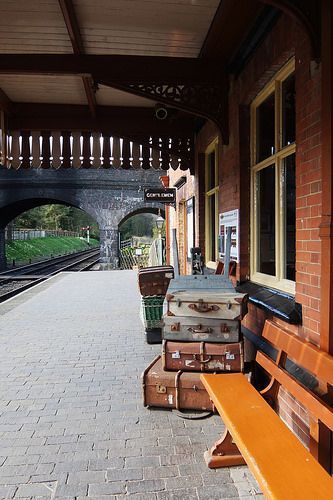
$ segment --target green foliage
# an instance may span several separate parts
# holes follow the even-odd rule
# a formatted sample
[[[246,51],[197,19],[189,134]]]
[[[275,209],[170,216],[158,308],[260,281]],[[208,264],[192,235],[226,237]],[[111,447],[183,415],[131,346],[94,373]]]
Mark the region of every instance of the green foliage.
[[[138,214],[131,217],[124,222],[120,227],[120,231],[122,239],[123,240],[129,239],[133,236],[147,236],[152,237],[153,233],[153,229],[155,222],[156,216],[152,214]]]
[[[66,254],[71,252],[83,250],[100,245],[98,241],[94,239],[90,239],[90,246],[84,239],[72,237],[47,237],[43,238],[37,238],[29,240],[17,240],[6,243],[6,256],[9,263],[13,260],[17,262],[21,261],[23,262],[40,257],[47,257]]]
[[[76,208],[63,205],[52,204],[34,208],[22,214],[14,220],[14,225],[16,228],[41,229],[59,229],[73,231],[80,231],[82,227],[90,226],[90,236],[99,238],[99,229],[95,220],[83,211]]]

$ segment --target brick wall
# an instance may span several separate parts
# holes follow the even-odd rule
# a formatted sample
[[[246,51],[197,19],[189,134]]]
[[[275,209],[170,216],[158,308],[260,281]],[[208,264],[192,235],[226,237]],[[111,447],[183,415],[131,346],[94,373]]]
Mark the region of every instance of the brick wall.
[[[249,109],[251,102],[282,66],[294,55],[296,63],[296,142],[297,146],[296,177],[296,301],[302,304],[303,316],[303,326],[291,328],[297,334],[319,344],[320,299],[320,252],[319,227],[321,220],[321,179],[320,160],[321,156],[320,117],[320,89],[321,79],[320,68],[310,62],[310,46],[307,38],[298,25],[283,14],[238,77],[234,78],[230,84],[229,101],[229,124],[230,136],[228,145],[220,145],[219,166],[220,189],[219,194],[219,212],[240,208],[240,263],[237,267],[237,280],[248,279],[250,272],[249,264],[250,204],[250,121]],[[309,443],[308,416],[298,402],[283,390],[279,397],[279,411],[281,416],[307,446]],[[272,316],[250,304],[249,311],[243,322],[244,326],[260,336],[266,318]],[[197,143],[197,152],[202,153],[217,133],[212,125],[208,125],[200,132]],[[204,232],[200,230],[203,247]]]
[[[319,345],[320,303],[320,281],[321,243],[319,237],[319,227],[321,220],[321,145],[320,112],[321,96],[320,89],[321,77],[320,68],[311,63],[309,55],[310,49],[305,39],[298,45],[297,60],[296,99],[297,134],[296,138],[297,144],[297,153],[296,184],[297,188],[296,211],[296,231],[297,253],[296,272],[297,270],[296,300],[302,304],[303,316],[303,327],[299,333]]]
[[[249,194],[250,164],[249,141],[250,132],[249,105],[253,99],[283,65],[294,55],[296,60],[296,118],[297,122],[296,139],[297,148],[296,181],[296,228],[296,239],[297,243],[296,258],[297,281],[296,286],[296,300],[302,304],[304,322],[297,333],[319,344],[320,284],[320,251],[319,226],[321,218],[320,121],[320,69],[310,62],[310,46],[306,37],[296,23],[286,16],[282,16],[256,52],[240,75],[231,82],[229,101],[229,117],[230,139],[229,144],[222,146],[220,170],[220,212],[240,207],[240,247],[241,263],[237,271],[237,278],[243,280],[249,277],[249,223],[250,201]],[[246,326],[254,332],[260,333],[253,310],[246,320]]]
[[[181,274],[191,274],[190,263],[186,258],[186,248],[187,250],[186,237],[185,210],[185,204],[184,202],[193,196],[197,196],[198,192],[198,185],[197,178],[188,171],[190,170],[184,171],[179,170],[175,171],[170,169],[169,174],[169,186],[172,187],[182,176],[186,176],[186,182],[181,188],[177,189],[176,198],[176,210],[171,206],[169,210],[170,215],[169,219],[170,223],[170,234],[173,228],[177,230],[177,235],[180,271]],[[196,222],[196,227],[198,227],[198,218]]]

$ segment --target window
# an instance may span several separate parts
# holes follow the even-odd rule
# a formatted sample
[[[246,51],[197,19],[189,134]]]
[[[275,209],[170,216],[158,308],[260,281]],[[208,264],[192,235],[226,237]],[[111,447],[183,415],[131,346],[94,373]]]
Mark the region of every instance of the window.
[[[291,293],[295,291],[295,160],[295,86],[294,61],[291,61],[278,73],[274,79],[257,97],[251,105],[252,178],[251,237],[251,280],[266,285]]]
[[[218,172],[218,143],[216,139],[208,148],[206,151],[205,162],[205,237],[205,256],[206,262],[211,261],[216,261],[218,254],[218,193],[219,189]]]

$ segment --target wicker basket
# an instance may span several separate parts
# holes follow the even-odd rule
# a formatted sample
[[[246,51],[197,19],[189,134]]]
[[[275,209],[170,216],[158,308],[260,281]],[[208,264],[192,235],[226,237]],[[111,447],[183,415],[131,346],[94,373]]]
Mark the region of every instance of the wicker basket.
[[[164,299],[164,295],[156,295],[154,296],[150,296],[142,297],[142,317],[143,323],[146,329],[162,328],[162,324],[163,306]]]

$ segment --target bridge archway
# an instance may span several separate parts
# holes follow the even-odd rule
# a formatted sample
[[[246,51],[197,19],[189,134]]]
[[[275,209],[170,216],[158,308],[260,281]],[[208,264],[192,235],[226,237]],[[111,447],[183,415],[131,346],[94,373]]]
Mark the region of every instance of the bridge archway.
[[[34,208],[41,207],[47,205],[57,205],[71,207],[78,209],[90,216],[97,224],[99,229],[99,224],[95,219],[94,215],[90,214],[85,210],[79,206],[59,198],[37,198],[28,198],[19,200],[14,203],[10,203],[0,208],[0,269],[6,269],[7,264],[6,257],[6,228],[10,222],[14,221],[16,218]]]
[[[125,215],[118,225],[119,245],[118,251],[119,253],[119,265],[123,268],[130,268],[137,263],[132,255],[127,253],[127,247],[146,245],[151,245],[153,241],[153,227],[155,227],[154,217],[149,220],[139,221],[137,220],[133,221],[134,225],[129,227],[124,227],[125,224],[132,219],[136,219],[141,215],[148,215],[148,214],[156,216],[161,215],[165,220],[165,210],[163,204],[156,204],[156,206],[145,206],[139,207]],[[148,254],[145,253],[140,264],[147,265],[148,259]],[[133,232],[137,230],[137,234]]]
[[[28,211],[34,208],[46,205],[54,204],[67,206],[79,209],[95,218],[93,214],[88,213],[85,209],[75,204],[69,202],[58,198],[57,199],[49,198],[30,198],[26,199],[23,199],[0,208],[0,229],[5,229],[8,224],[19,216]]]
[[[148,207],[149,206],[143,206],[131,212],[124,216],[124,218],[119,222],[118,226],[120,226],[125,222],[132,217],[136,215],[145,214],[152,214],[157,215],[160,213],[163,218],[165,218],[165,210],[163,205],[160,205],[156,204],[156,206],[152,206]]]
[[[161,206],[156,203],[145,203],[143,199],[144,188],[160,187],[160,171],[110,170],[72,169],[65,170],[21,169],[17,171],[4,169],[0,169],[0,183],[2,187],[0,191],[0,219],[4,225],[24,211],[44,203],[59,203],[81,209],[92,217],[98,223],[100,235],[101,269],[116,269],[118,262],[118,231],[119,223],[135,212],[152,210],[156,213]],[[4,229],[0,227],[0,266],[4,261]]]

